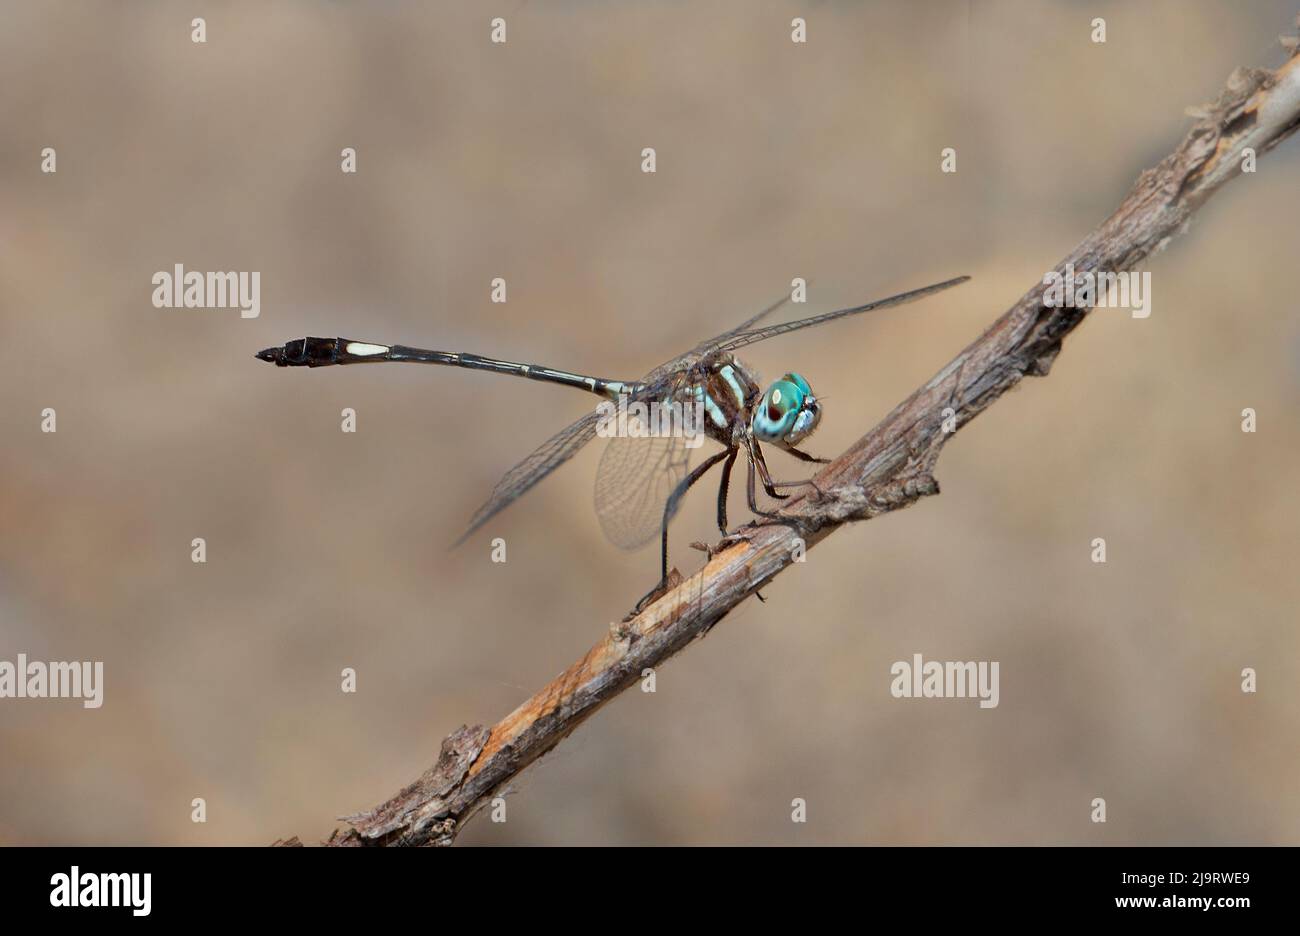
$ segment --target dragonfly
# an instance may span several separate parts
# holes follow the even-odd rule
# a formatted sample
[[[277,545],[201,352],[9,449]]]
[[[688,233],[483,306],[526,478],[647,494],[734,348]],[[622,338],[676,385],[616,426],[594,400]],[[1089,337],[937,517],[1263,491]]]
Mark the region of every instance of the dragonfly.
[[[766,463],[762,445],[769,445],[807,463],[827,463],[799,448],[820,424],[823,407],[804,375],[790,371],[764,389],[755,371],[734,355],[738,350],[767,339],[869,312],[911,303],[964,283],[971,277],[960,276],[867,303],[784,323],[758,324],[790,300],[789,294],[727,331],[662,364],[637,381],[616,380],[467,353],[433,350],[344,338],[305,337],[257,352],[256,357],[284,368],[384,363],[436,364],[502,374],[579,389],[603,398],[603,404],[549,438],[503,476],[455,544],[459,545],[575,455],[608,427],[611,404],[647,404],[693,406],[704,413],[697,430],[723,447],[690,470],[689,455],[700,442],[675,426],[658,432],[649,424],[611,436],[600,460],[595,483],[595,509],[605,535],[616,546],[632,551],[660,538],[661,588],[669,577],[668,530],[685,494],[715,466],[722,464],[716,517],[719,530],[728,537],[727,501],[733,467],[743,453],[747,470],[747,505],[757,517],[776,517],[757,504],[757,482],[775,501],[789,498],[785,491],[811,482],[775,482]]]

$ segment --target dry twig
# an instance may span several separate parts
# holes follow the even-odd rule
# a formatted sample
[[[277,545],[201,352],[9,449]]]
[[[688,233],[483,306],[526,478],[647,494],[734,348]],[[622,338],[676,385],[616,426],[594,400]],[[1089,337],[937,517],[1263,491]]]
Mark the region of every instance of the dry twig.
[[[952,433],[942,430],[946,417],[960,429],[1026,376],[1046,376],[1066,336],[1087,316],[1087,309],[1044,306],[1042,284],[1036,284],[974,342],[816,477],[817,493],[788,501],[780,513],[790,524],[750,525],[718,546],[701,571],[682,581],[638,614],[615,626],[577,662],[493,727],[463,727],[444,739],[438,762],[413,783],[374,810],[345,818],[353,828],[330,838],[329,845],[451,844],[463,824],[530,764],[547,752],[605,703],[708,629],[792,562],[792,537],[799,535],[809,549],[841,525],[899,509],[940,490],[932,472],[943,445]],[[1283,40],[1291,58],[1275,71],[1238,68],[1217,100],[1192,111],[1197,121],[1181,144],[1157,166],[1143,173],[1120,207],[1055,269],[1063,274],[1068,263],[1078,273],[1132,270],[1186,227],[1193,212],[1219,187],[1239,173],[1245,148],[1261,156],[1300,127],[1300,64],[1295,42]]]

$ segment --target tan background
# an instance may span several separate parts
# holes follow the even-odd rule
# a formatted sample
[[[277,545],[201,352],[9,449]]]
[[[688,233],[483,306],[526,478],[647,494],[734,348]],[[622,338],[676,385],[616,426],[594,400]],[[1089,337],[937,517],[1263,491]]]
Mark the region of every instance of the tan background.
[[[757,346],[746,358],[768,377],[797,368],[830,403],[811,451],[836,454],[969,341],[1111,211],[1136,177],[1186,132],[1183,107],[1213,97],[1236,64],[1275,64],[1295,3],[503,3],[3,4],[0,16],[0,657],[106,661],[105,707],[89,713],[73,702],[0,701],[0,842],[263,843],[280,836],[326,837],[338,815],[375,804],[426,768],[449,729],[499,717],[584,652],[656,577],[655,553],[622,554],[604,543],[590,504],[596,445],[456,552],[446,550],[502,471],[590,404],[566,389],[427,367],[284,372],[254,361],[252,351],[310,333],[479,352],[630,378],[765,305],[798,274],[811,281],[810,314],[967,272],[974,282],[935,301]],[[1300,342],[1294,298],[1300,144],[1292,141],[1210,203],[1187,235],[1155,259],[1152,318],[1100,311],[1070,339],[1049,380],[1027,382],[953,442],[938,467],[944,494],[895,517],[842,531],[659,673],[657,694],[627,693],[521,779],[504,825],[475,820],[466,843],[1295,843],[1300,840],[1297,432]],[[917,652],[936,659],[1001,661],[1001,707],[891,699],[888,666]],[[262,272],[262,314],[152,308],[150,276],[173,267]],[[678,563],[695,568],[689,541],[711,536],[713,490],[690,498],[673,538]],[[508,17],[509,43],[489,45],[487,17]],[[807,16],[811,42],[790,44],[789,20]],[[507,276],[510,303],[491,305],[488,282]],[[1243,666],[1260,670],[1258,695],[1238,691]],[[359,174],[339,173],[342,147],[359,149]],[[957,175],[937,171],[942,147],[958,147]],[[207,16],[208,44],[189,42],[192,15]],[[509,563],[489,562],[491,535],[509,541]],[[640,174],[641,147],[658,148],[659,173]],[[342,667],[358,668],[360,692],[339,693]],[[38,172],[43,146],[58,149],[57,175]],[[1091,797],[1107,798],[1109,823],[1089,822]],[[57,435],[38,431],[42,407],[58,409]],[[1109,42],[1089,42],[1090,19],[1107,17]],[[342,407],[359,411],[359,433],[339,432]],[[809,801],[808,824],[789,822],[791,798]],[[1088,561],[1094,536],[1110,543],[1106,566]],[[1258,409],[1259,433],[1238,431],[1244,406]],[[209,541],[207,565],[189,562],[194,536]],[[207,798],[208,824],[189,821],[193,797]]]

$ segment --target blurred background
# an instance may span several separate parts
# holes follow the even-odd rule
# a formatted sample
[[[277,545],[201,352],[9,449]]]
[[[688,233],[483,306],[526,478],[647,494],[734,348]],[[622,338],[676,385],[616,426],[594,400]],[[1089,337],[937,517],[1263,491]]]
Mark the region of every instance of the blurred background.
[[[0,14],[0,659],[104,660],[104,707],[89,712],[73,701],[0,700],[0,843],[265,843],[294,834],[313,842],[418,776],[459,724],[496,721],[584,653],[657,578],[657,552],[623,553],[605,543],[591,505],[597,443],[454,552],[447,549],[505,469],[592,404],[568,389],[443,368],[280,370],[254,360],[253,351],[310,333],[469,351],[628,379],[743,319],[806,277],[809,315],[967,272],[974,282],[924,303],[754,346],[745,359],[768,379],[795,368],[830,402],[810,451],[838,454],[977,335],[1116,207],[1139,173],[1175,147],[1190,124],[1183,107],[1213,98],[1236,65],[1277,65],[1296,2],[583,3],[195,3],[3,3]],[[1070,338],[1049,379],[1025,381],[947,447],[937,469],[944,493],[907,511],[840,531],[659,673],[655,695],[628,691],[516,782],[504,825],[476,818],[462,843],[1293,843],[1300,839],[1300,646],[1298,609],[1300,330],[1291,278],[1300,244],[1300,141],[1290,141],[1213,199],[1169,250],[1152,259],[1152,317],[1100,310]],[[912,657],[1001,662],[1001,706],[891,698],[889,666]],[[261,311],[153,308],[151,277],[176,265],[261,272]],[[673,530],[674,561],[697,569],[691,540],[716,540],[712,486],[694,491]],[[507,44],[489,43],[489,17],[507,19]],[[1259,693],[1240,692],[1242,667],[1258,669]],[[792,17],[807,18],[808,44],[790,42]],[[801,465],[777,453],[774,472],[796,478]],[[57,149],[57,174],[40,173],[42,148]],[[1240,432],[1242,408],[1257,409],[1259,432]],[[358,173],[340,172],[342,148],[357,149]],[[657,174],[639,171],[644,146],[657,149]],[[495,276],[508,280],[508,303],[489,301]],[[790,822],[792,798],[808,801],[807,824]],[[207,43],[190,42],[193,16],[206,17]],[[191,563],[192,538],[207,539],[207,564]],[[1094,537],[1107,539],[1108,563],[1089,561]],[[357,669],[358,692],[340,692],[342,668]],[[957,174],[938,171],[947,146],[958,150]],[[1107,799],[1107,824],[1089,821],[1095,796]],[[57,434],[39,431],[43,408],[57,410]],[[342,408],[357,410],[358,432],[340,432]],[[509,544],[506,564],[489,561],[495,536]],[[206,799],[208,822],[190,822],[193,798]],[[1107,19],[1106,44],[1089,39],[1096,16]]]

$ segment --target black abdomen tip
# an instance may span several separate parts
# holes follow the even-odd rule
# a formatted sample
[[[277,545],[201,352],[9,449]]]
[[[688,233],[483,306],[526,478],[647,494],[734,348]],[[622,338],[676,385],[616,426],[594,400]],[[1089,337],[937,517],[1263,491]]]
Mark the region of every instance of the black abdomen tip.
[[[278,366],[307,366],[311,367],[329,365],[337,363],[338,340],[333,338],[309,337],[288,342],[284,346],[268,348],[256,353],[258,359],[274,363]]]

